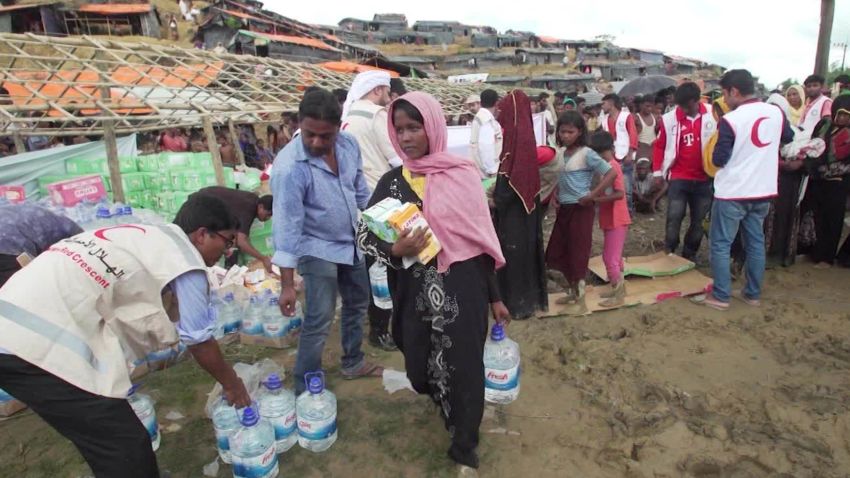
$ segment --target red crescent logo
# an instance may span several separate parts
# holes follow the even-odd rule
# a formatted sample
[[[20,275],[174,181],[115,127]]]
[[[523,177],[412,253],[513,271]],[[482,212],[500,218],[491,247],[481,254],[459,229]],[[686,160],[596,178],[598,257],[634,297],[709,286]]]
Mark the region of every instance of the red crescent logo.
[[[754,122],[751,134],[751,140],[754,145],[759,148],[763,148],[768,146],[771,144],[770,142],[766,143],[762,142],[759,136],[758,132],[761,122],[768,119],[767,117],[760,117]]]
[[[104,234],[106,231],[120,228],[124,228],[137,229],[143,232],[143,234],[146,233],[145,229],[138,226],[132,225],[119,225],[110,227],[100,229],[94,232],[95,237],[97,237],[103,240],[110,241]]]

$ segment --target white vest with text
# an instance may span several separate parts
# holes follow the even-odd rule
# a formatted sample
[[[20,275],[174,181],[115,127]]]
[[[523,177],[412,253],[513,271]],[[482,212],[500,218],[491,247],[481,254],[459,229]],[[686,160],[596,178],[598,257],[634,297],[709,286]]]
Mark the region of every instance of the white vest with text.
[[[761,102],[744,103],[722,118],[730,124],[735,134],[735,141],[729,162],[717,172],[714,182],[715,198],[723,200],[742,200],[765,199],[776,196],[777,188],[780,144],[783,127],[784,115],[778,107]]]
[[[662,116],[662,121],[666,135],[666,141],[662,171],[662,177],[667,178],[670,170],[674,164],[677,156],[680,142],[680,132],[681,130],[677,115],[678,107]],[[701,115],[700,150],[701,151],[718,128],[712,112],[711,106],[705,104],[706,112]]]
[[[60,378],[93,394],[115,398],[125,398],[131,385],[127,360],[178,344],[179,336],[163,305],[162,290],[178,276],[193,270],[206,271],[204,260],[185,234],[178,226],[119,225],[86,232],[56,243],[11,278],[0,291],[0,347]]]
[[[615,156],[620,162],[628,155],[630,148],[630,138],[627,126],[627,121],[631,114],[629,111],[621,111],[615,124],[616,132],[614,143],[615,149]],[[614,133],[609,131],[608,120],[608,115],[605,115],[602,122],[602,128],[613,135]]]
[[[822,94],[815,102],[805,109],[805,115],[800,118],[799,126],[808,139],[810,138],[816,125],[822,118],[823,109],[825,105],[830,99]]]

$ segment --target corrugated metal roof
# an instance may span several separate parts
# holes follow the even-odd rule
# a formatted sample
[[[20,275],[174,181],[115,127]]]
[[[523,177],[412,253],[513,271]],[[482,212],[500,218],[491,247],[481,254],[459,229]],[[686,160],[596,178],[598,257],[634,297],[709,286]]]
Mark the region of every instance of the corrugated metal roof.
[[[43,2],[41,3],[27,4],[0,6],[0,14],[4,13],[8,13],[13,11],[24,10],[28,9],[39,8],[43,6],[55,5],[61,2]]]

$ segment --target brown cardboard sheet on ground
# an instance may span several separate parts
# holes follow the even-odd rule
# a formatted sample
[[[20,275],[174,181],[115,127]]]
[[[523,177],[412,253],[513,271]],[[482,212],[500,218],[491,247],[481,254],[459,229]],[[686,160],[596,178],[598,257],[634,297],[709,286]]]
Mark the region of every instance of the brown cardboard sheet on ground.
[[[669,255],[663,252],[659,252],[654,254],[645,256],[637,256],[624,258],[625,266],[624,276],[631,276],[654,277],[673,276],[694,269],[695,263],[676,255]],[[605,266],[601,256],[592,257],[589,263],[589,269],[596,275],[604,280],[607,280],[607,274]]]
[[[668,299],[693,295],[703,293],[712,282],[710,278],[695,270],[691,270],[674,276],[647,278],[637,278],[626,281],[627,294],[625,304],[614,308],[606,308],[599,306],[600,294],[610,290],[610,286],[587,286],[586,291],[586,304],[588,308],[588,314],[625,307],[654,304]],[[555,302],[564,296],[564,293],[549,294],[549,312],[537,314],[541,318],[565,315],[568,305],[560,305]]]

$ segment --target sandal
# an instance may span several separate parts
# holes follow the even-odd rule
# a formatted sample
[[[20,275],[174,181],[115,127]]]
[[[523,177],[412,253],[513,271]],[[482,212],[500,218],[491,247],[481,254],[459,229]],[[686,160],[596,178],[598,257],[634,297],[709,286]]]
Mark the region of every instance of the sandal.
[[[384,369],[382,366],[372,363],[364,361],[362,365],[356,370],[352,372],[347,372],[343,371],[342,374],[343,379],[348,380],[352,380],[362,378],[373,378],[382,377]]]

